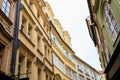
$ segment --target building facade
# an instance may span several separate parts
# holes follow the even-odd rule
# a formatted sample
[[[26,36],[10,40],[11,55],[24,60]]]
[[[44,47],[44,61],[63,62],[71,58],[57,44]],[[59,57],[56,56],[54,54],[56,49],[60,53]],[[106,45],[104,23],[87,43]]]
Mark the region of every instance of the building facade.
[[[20,3],[20,11],[19,20],[18,39],[18,43],[19,43],[16,54],[16,59],[15,72],[15,76],[13,76],[17,79],[21,79],[38,80],[53,80],[54,75],[53,74],[52,54],[52,51],[50,37],[50,25],[48,20],[48,16],[46,14],[46,10],[45,10],[47,6],[43,0],[37,1],[39,0],[22,0],[18,3]]]
[[[99,80],[98,77],[99,76],[98,72],[91,67],[83,61],[77,57],[72,49],[71,40],[71,38],[68,32],[68,31],[63,30],[62,26],[59,21],[60,20],[54,19],[54,15],[50,6],[49,3],[42,0],[1,0],[0,3],[0,79],[5,80],[57,80],[96,80],[94,79]],[[81,70],[80,65],[84,65],[82,74],[80,70]]]
[[[119,60],[120,52],[120,46],[119,48],[120,44],[120,35],[119,37],[120,29],[120,16],[119,18],[120,9],[119,11],[120,5],[120,1],[118,0],[88,0],[88,4],[90,12],[90,20],[87,20],[87,23],[89,28],[90,34],[94,37],[92,37],[95,44],[96,42],[96,44],[100,58],[101,63],[105,73],[107,74],[107,79],[110,80],[115,80],[119,79],[120,71],[120,65],[117,64],[120,64],[120,58]]]
[[[11,76],[11,72],[12,73],[10,69],[11,69],[11,63],[12,53],[13,39],[14,29],[15,25],[14,27],[15,18],[16,4],[16,0],[0,0],[0,79],[6,79],[13,80],[8,76]]]
[[[63,31],[62,27],[59,22],[58,20],[54,19],[54,23],[53,21],[54,24],[51,25],[53,25],[51,29],[52,29],[51,32],[52,45],[53,53],[52,52],[53,57],[53,61],[54,67],[53,65],[54,70],[55,80],[77,80],[75,79],[76,77],[76,66],[75,66],[73,57],[74,53],[70,46],[67,44],[69,44],[71,43],[67,41],[71,41],[67,39],[70,39],[70,37],[67,31]]]
[[[49,18],[51,26],[51,30],[50,35],[51,35],[52,51],[52,59],[53,63],[54,75],[54,79],[57,80],[76,80],[75,77],[76,79],[75,75],[76,77],[76,65],[75,67],[73,56],[74,58],[73,54],[74,56],[74,51],[72,49],[71,44],[71,40],[70,36],[68,32],[63,30],[62,26],[59,21],[60,20],[54,19],[54,15],[50,6],[46,1],[46,5],[49,7],[45,10],[47,10],[47,15]]]
[[[92,67],[88,64],[82,60],[77,56],[75,55],[76,64],[77,78],[76,80],[103,80],[101,77],[102,73],[100,76],[99,72]],[[104,79],[104,76],[103,77]]]

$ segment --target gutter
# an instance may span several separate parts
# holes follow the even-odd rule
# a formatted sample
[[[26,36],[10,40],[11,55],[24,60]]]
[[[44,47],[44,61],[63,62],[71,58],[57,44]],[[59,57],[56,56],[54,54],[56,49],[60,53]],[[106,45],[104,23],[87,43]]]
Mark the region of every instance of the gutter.
[[[19,23],[20,13],[21,3],[20,5],[20,0],[17,0],[16,3],[16,9],[15,20],[14,24],[15,22],[14,26],[14,30],[13,41],[12,52],[11,65],[10,70],[12,78],[13,76],[14,78],[15,70],[16,60],[17,50],[19,46],[18,34],[19,28]]]

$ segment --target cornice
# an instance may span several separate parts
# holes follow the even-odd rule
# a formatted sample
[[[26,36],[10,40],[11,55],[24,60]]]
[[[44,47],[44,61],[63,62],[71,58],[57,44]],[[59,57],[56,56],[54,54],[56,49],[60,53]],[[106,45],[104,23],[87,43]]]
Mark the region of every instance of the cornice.
[[[53,29],[54,29],[57,34],[64,44],[74,53],[75,53],[72,49],[63,39],[60,35],[59,33],[51,21],[50,22],[51,24]]]

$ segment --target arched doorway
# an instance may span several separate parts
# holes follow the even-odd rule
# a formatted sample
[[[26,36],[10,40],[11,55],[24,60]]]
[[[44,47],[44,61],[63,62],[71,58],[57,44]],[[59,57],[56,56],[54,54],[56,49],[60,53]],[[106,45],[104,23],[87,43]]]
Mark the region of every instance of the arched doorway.
[[[55,80],[62,80],[61,76],[57,73],[56,75],[55,73]]]

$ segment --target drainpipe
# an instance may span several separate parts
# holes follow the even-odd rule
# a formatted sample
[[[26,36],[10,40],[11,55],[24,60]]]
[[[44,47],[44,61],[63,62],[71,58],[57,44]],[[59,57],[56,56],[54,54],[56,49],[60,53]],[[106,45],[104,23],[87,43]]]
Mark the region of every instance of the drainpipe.
[[[16,60],[17,50],[19,46],[18,33],[19,29],[19,25],[20,11],[20,6],[21,8],[20,0],[17,0],[16,3],[16,9],[15,18],[14,31],[13,40],[12,53],[11,64],[10,73],[11,71],[11,75],[13,78],[15,74],[15,70]]]

